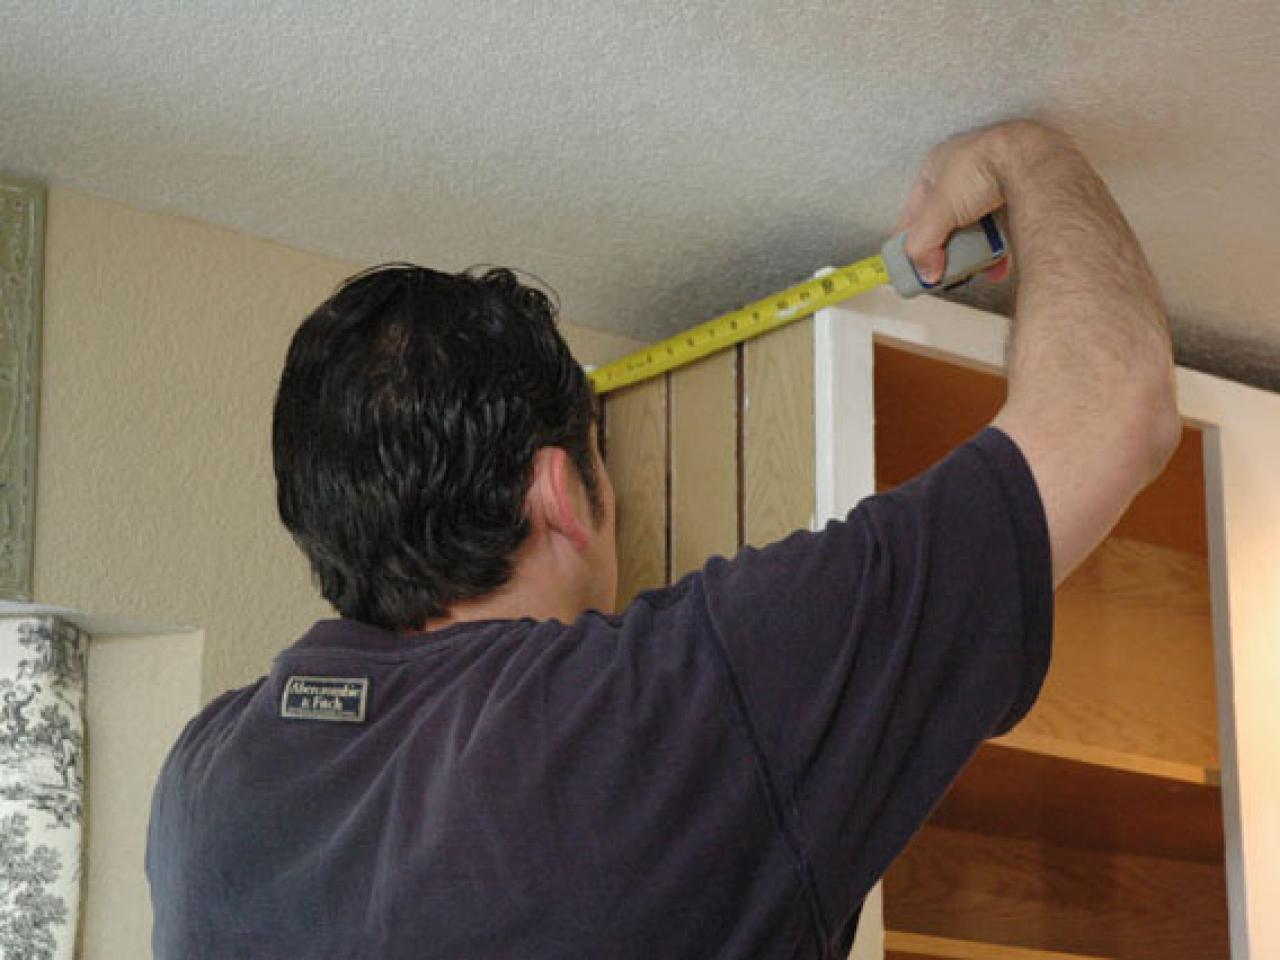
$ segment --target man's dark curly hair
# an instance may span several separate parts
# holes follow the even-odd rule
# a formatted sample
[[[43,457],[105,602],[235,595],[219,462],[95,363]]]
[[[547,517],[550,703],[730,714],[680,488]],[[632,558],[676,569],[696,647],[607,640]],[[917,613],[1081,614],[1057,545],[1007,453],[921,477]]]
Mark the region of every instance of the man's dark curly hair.
[[[535,451],[548,445],[564,448],[582,477],[597,524],[602,510],[590,432],[597,417],[594,394],[556,327],[556,309],[545,293],[521,283],[507,268],[449,274],[407,264],[388,264],[350,278],[303,322],[290,345],[276,400],[273,423],[273,450],[280,518],[309,559],[323,596],[344,616],[398,631],[422,629],[428,618],[442,616],[454,602],[484,596],[511,578],[514,552],[530,531],[524,507]]]

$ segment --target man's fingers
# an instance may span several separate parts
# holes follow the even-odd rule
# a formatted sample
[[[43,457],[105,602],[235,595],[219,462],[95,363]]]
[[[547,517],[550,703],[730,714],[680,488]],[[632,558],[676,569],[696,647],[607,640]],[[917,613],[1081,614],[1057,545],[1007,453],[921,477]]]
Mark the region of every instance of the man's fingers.
[[[977,222],[983,216],[999,208],[1004,202],[1002,188],[991,167],[990,146],[984,134],[973,134],[946,141],[931,150],[914,185],[895,236],[906,230],[905,252],[923,281],[931,285],[940,281],[945,274],[946,262],[945,244],[955,230]]]
[[[983,272],[987,280],[992,283],[999,283],[1005,280],[1011,271],[1011,254],[1007,254],[994,266]]]
[[[940,281],[945,271],[945,246],[953,231],[978,222],[981,217],[998,209],[1003,201],[1000,186],[977,164],[955,166],[968,158],[961,154],[944,170],[909,227],[905,248],[906,255],[914,262],[922,280],[931,284]]]
[[[928,283],[933,283],[940,279],[945,269],[945,242],[958,225],[950,211],[935,193],[911,222],[904,250],[913,262],[921,279]]]

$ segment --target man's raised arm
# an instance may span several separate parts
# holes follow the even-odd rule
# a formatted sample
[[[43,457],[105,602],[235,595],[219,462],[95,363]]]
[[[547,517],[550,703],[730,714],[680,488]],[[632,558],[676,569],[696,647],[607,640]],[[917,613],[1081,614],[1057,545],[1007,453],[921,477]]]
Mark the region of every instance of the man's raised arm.
[[[1031,467],[1047,515],[1056,587],[1099,545],[1135,496],[1163,470],[1180,438],[1170,337],[1157,285],[1137,240],[1101,179],[1066,135],[1031,121],[1015,121],[977,131],[942,143],[927,157],[902,220],[909,233],[906,249],[926,280],[942,273],[942,246],[950,232],[1006,205],[1017,274],[1016,306],[1008,358],[1008,399],[992,423],[1016,441]]]

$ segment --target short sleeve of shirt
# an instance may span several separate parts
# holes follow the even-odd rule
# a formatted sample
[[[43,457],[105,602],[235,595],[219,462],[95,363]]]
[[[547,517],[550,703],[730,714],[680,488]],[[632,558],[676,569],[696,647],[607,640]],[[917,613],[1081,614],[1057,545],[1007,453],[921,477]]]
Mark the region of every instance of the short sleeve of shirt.
[[[766,767],[780,817],[814,886],[832,941],[846,941],[863,896],[915,833],[984,739],[1009,731],[1032,706],[1047,671],[1052,637],[1053,591],[1048,529],[1041,501],[1028,464],[1012,438],[989,426],[930,469],[897,489],[864,499],[841,521],[832,521],[821,533],[801,532],[761,550],[746,549],[731,561],[712,560],[701,573],[701,590],[690,591],[705,605],[742,717]]]

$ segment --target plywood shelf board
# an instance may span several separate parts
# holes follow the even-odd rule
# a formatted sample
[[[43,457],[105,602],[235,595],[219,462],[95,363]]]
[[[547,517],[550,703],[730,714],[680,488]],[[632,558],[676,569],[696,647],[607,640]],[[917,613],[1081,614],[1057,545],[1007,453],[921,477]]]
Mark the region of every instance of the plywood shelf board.
[[[1020,745],[1045,753],[1196,783],[1220,783],[1220,763],[1211,612],[1207,564],[1202,558],[1137,541],[1111,537],[1060,587],[1055,596],[1055,639],[1051,668],[1036,705],[1014,734]]]
[[[885,934],[886,960],[976,960],[1112,960],[1103,957],[1030,948],[1014,947],[998,944],[972,941],[910,933],[888,929]]]
[[[1218,787],[1222,776],[1217,768],[1208,768],[1192,764],[1124,752],[1049,736],[1032,733],[1019,726],[1008,734],[989,742],[1048,756],[1146,776],[1190,784]]]
[[[1036,841],[989,835],[926,825],[885,877],[885,927],[927,935],[1130,960],[1209,960],[1228,956],[1225,874],[1222,866],[1174,859],[1074,849]]]
[[[1147,775],[1023,750],[995,741],[984,746],[965,769],[929,820],[933,826],[1050,843],[1059,846],[1190,860],[1221,865],[1224,855],[1221,791],[1215,787]]]
[[[1212,769],[1219,767],[1212,616],[1207,562],[1199,556],[1143,542],[1114,537],[1105,541],[1059,588],[1055,597],[1055,640],[1052,664],[1039,701],[1021,725],[1025,733],[1073,741],[1107,750]]]
[[[1114,536],[1105,541],[1058,590],[1055,596],[1055,640],[1051,669],[1036,705],[1018,730],[1028,741],[1046,744],[1043,751],[1191,782],[1218,783],[1220,769],[1211,610],[1207,562],[1201,557]]]

